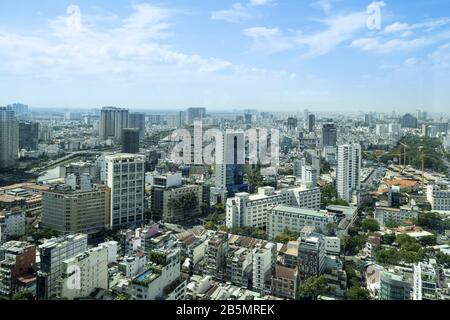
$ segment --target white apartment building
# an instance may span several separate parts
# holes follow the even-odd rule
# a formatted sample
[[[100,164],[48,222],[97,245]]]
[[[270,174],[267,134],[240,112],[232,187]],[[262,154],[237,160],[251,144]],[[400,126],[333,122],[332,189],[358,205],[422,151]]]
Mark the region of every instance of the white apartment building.
[[[431,258],[430,262],[435,262],[433,263],[427,263],[421,262],[414,265],[413,270],[413,296],[412,300],[436,300],[438,295],[437,290],[437,282],[438,276],[434,264],[437,262]]]
[[[450,211],[450,184],[446,181],[442,181],[435,184],[431,184],[427,186],[427,201],[432,205],[432,210],[439,211]]]
[[[72,300],[76,298],[86,298],[97,289],[108,289],[108,251],[107,247],[104,246],[100,247],[95,247],[73,257],[63,261],[61,266],[62,272],[61,298]]]
[[[83,234],[79,234],[58,238],[52,239],[39,246],[41,266],[37,274],[37,297],[41,300],[47,300],[59,297],[61,296],[61,277],[64,271],[63,268],[63,261],[73,257],[87,250],[87,235]]]
[[[264,247],[259,246],[253,250],[252,254],[253,258],[253,290],[263,293],[266,291],[266,283],[271,274],[272,267],[273,263],[272,258],[273,256],[272,251],[275,244],[271,243],[267,243]]]
[[[387,222],[393,222],[401,224],[406,220],[411,219],[416,219],[418,216],[418,208],[416,207],[403,206],[399,208],[381,207],[377,207],[374,213],[374,217],[378,222],[381,227],[384,227]]]
[[[106,168],[106,184],[111,190],[111,209],[110,224],[111,228],[115,228],[127,226],[137,225],[143,223],[144,205],[144,187],[145,157],[142,155],[128,154],[116,154],[105,156]]]
[[[121,262],[119,262],[119,270],[123,273],[125,277],[134,277],[143,272],[144,272],[146,263],[147,263],[147,256],[144,254],[136,254],[132,256],[125,256]]]
[[[326,230],[326,226],[330,223],[335,222],[336,215],[327,211],[321,211],[313,209],[301,208],[280,205],[274,207],[268,212],[267,225],[266,231],[270,240],[287,230],[298,233],[306,226],[312,227],[317,230]]]
[[[108,264],[114,263],[117,262],[118,244],[118,242],[116,241],[109,241],[107,242],[106,242],[99,244],[99,247],[104,247],[107,249],[108,253]]]
[[[330,255],[339,256],[341,249],[341,242],[339,237],[324,237],[325,243],[325,253]]]
[[[176,249],[166,254],[166,261],[164,265],[154,265],[150,266],[142,273],[133,279],[131,285],[131,290],[132,300],[155,300],[163,298],[173,300],[179,300],[184,299],[186,292],[186,281],[181,278],[180,263],[180,250]]]
[[[234,198],[227,199],[226,210],[226,219],[227,227],[231,228],[236,227],[244,227],[263,228],[266,226],[268,211],[275,206],[280,205],[292,206],[304,208],[319,209],[321,198],[320,188],[306,188],[305,186],[296,188],[277,191],[272,187],[263,187],[258,189],[258,194],[252,195],[245,193],[237,193]]]
[[[338,197],[346,201],[350,202],[352,198],[352,192],[360,188],[361,155],[361,146],[358,144],[353,144],[351,145],[348,144],[344,145],[340,145],[338,148],[337,159],[338,157],[337,174],[337,189]]]

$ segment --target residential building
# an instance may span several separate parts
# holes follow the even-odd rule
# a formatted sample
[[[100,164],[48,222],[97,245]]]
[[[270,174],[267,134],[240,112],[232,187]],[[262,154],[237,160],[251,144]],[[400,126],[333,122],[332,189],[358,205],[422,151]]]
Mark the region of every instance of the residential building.
[[[226,280],[232,284],[238,287],[245,288],[252,288],[253,257],[250,249],[239,247],[229,247],[229,251],[227,256],[226,267]]]
[[[11,297],[25,286],[21,284],[32,278],[35,284],[35,278],[32,274],[33,270],[36,266],[36,247],[33,245],[26,242],[10,241],[0,246],[0,296]]]
[[[262,293],[266,294],[270,294],[271,288],[271,277],[273,268],[275,264],[273,257],[273,251],[276,245],[273,243],[267,243],[264,245],[259,245],[255,248],[254,248],[252,253],[253,257],[253,290]]]
[[[15,208],[8,210],[0,211],[0,244],[5,241],[13,237],[22,237],[25,233],[26,222],[26,218],[25,211],[19,208]]]
[[[0,169],[9,168],[14,166],[16,161],[18,157],[19,143],[19,129],[17,120],[15,116],[14,111],[6,107],[0,107]]]
[[[39,123],[35,122],[30,122],[20,121],[19,124],[19,150],[25,149],[28,150],[38,150],[39,134]]]
[[[133,300],[158,300],[162,299],[169,300],[184,300],[186,293],[186,289],[187,281],[181,276],[180,265],[180,249],[175,249],[177,250],[166,251],[158,253],[162,256],[162,261],[158,264],[150,264],[145,271],[133,279],[131,283],[131,295]]]
[[[298,268],[288,268],[280,265],[276,265],[271,281],[271,294],[277,297],[285,299],[296,299],[299,280],[298,272]]]
[[[227,233],[217,232],[208,240],[207,245],[205,257],[205,268],[204,270],[205,274],[210,275],[218,281],[223,281],[226,277],[226,261],[228,253],[228,237]]]
[[[336,147],[337,143],[337,128],[335,124],[330,123],[328,124],[324,124],[322,128],[322,146],[325,147]]]
[[[438,300],[438,276],[435,266],[437,261],[430,259],[429,263],[424,262],[420,262],[414,265],[413,274],[413,296],[412,300]]]
[[[99,136],[101,140],[106,140],[111,139],[116,141],[120,141],[122,137],[122,129],[127,128],[129,124],[129,110],[112,107],[104,107],[101,111],[99,129]]]
[[[190,125],[194,124],[194,121],[202,121],[206,116],[206,109],[204,108],[188,108],[186,114],[186,121],[188,125]]]
[[[130,113],[129,116],[129,121],[128,128],[133,128],[138,129],[139,135],[139,139],[144,139],[146,131],[145,117],[145,113]]]
[[[298,256],[299,260],[299,273],[300,279],[304,280],[310,277],[322,275],[325,265],[325,241],[323,235],[316,233],[309,233],[299,238],[299,252]]]
[[[348,144],[346,145],[340,145],[338,148],[338,161],[336,177],[337,183],[337,194],[339,198],[349,202],[352,198],[352,192],[360,188],[361,180],[360,174],[361,168],[361,146],[358,144],[354,144],[350,145]]]
[[[427,201],[431,204],[432,210],[439,211],[450,211],[450,183],[446,181],[440,181],[435,184],[429,184],[427,187]]]
[[[108,290],[108,249],[102,245],[85,251],[75,256],[63,261],[61,267],[62,272],[61,277],[61,298],[72,300],[76,298],[86,298],[92,294],[97,289],[101,289]]]

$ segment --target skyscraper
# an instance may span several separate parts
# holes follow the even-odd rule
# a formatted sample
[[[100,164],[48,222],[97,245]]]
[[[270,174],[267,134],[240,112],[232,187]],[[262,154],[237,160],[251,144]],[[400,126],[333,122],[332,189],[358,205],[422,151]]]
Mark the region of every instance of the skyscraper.
[[[38,149],[39,133],[39,123],[35,122],[25,122],[21,121],[19,124],[19,149],[36,150]]]
[[[111,190],[111,204],[110,208],[111,212],[110,221],[112,228],[124,227],[141,224],[143,222],[144,204],[144,171],[145,158],[143,155],[123,154],[116,154],[114,155],[109,155],[105,157],[106,169],[106,184]]]
[[[18,125],[17,121],[15,117],[14,111],[9,108],[4,107],[0,107],[0,168],[6,168],[13,167],[17,159],[18,155],[19,138],[18,129]]]
[[[322,146],[324,147],[329,146],[333,146],[334,148],[337,144],[337,128],[335,124],[329,123],[331,124],[324,124],[322,130]]]
[[[130,113],[129,116],[129,121],[128,128],[135,128],[139,130],[139,139],[143,139],[145,136],[145,114],[143,113]]]
[[[314,132],[315,128],[315,115],[313,114],[309,114],[308,119],[308,132]]]
[[[223,189],[227,189],[229,194],[232,195],[236,192],[244,191],[248,187],[244,185],[245,146],[245,141],[244,132],[227,132],[222,135],[223,139],[216,142],[216,163],[215,167],[216,183],[216,187]]]
[[[113,139],[120,142],[122,135],[122,129],[127,128],[129,124],[129,110],[112,107],[104,107],[101,112],[99,128],[99,136],[101,140]]]
[[[187,124],[191,125],[192,123],[193,125],[194,121],[199,120],[201,121],[206,115],[206,109],[204,108],[189,108],[187,111]]]
[[[337,175],[337,189],[338,197],[346,201],[350,201],[352,197],[352,191],[360,188],[360,181],[361,159],[361,146],[358,144],[344,145],[339,145],[337,158],[338,156]]]
[[[132,154],[139,153],[140,148],[139,147],[139,129],[135,128],[125,128],[124,130],[123,128],[122,139],[122,152],[124,153],[128,153]]]

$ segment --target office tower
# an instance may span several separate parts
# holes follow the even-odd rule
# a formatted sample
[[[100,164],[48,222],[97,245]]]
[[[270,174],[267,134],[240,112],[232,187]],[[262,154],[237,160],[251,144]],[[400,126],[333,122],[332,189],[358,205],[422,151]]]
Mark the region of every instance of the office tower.
[[[99,136],[101,140],[113,139],[120,142],[122,135],[122,129],[127,128],[129,123],[129,110],[112,107],[104,107],[101,111],[99,129]]]
[[[77,234],[50,240],[39,246],[41,266],[37,274],[37,300],[49,300],[61,297],[62,285],[61,278],[63,274],[63,270],[62,265],[64,261],[77,255],[87,250],[87,235],[83,234]]]
[[[184,111],[180,111],[176,113],[176,123],[177,127],[181,127],[185,125],[186,121],[186,112]]]
[[[128,153],[132,154],[139,153],[140,148],[139,147],[139,129],[131,128],[125,128],[124,130],[123,128],[122,139],[122,152],[124,153]]]
[[[194,121],[201,121],[206,115],[206,109],[204,108],[189,108],[187,111],[187,124],[190,125],[194,124]]]
[[[231,196],[236,192],[244,191],[248,188],[244,183],[245,147],[244,132],[227,132],[222,135],[222,139],[216,142],[216,161],[215,168],[216,182],[215,186],[222,189],[226,189]]]
[[[296,130],[298,125],[298,121],[297,118],[291,117],[290,116],[287,120],[287,126],[288,130]]]
[[[140,225],[143,221],[144,205],[144,174],[145,158],[143,155],[121,154],[105,155],[106,173],[106,184],[111,189],[110,224],[112,228],[124,227],[136,225]]]
[[[350,201],[352,197],[352,192],[355,190],[360,188],[361,155],[361,146],[358,144],[347,145],[340,145],[338,149],[337,182],[337,189],[338,197],[346,201]]]
[[[19,137],[18,123],[15,117],[14,111],[8,108],[4,107],[0,107],[0,169],[9,168],[14,166],[16,161],[18,157]]]
[[[246,124],[250,124],[252,123],[253,115],[251,114],[245,114],[244,119],[245,117],[245,122]]]
[[[18,117],[24,115],[26,115],[28,112],[28,105],[27,105],[20,103],[16,103],[6,106],[13,111],[14,111],[15,116]]]
[[[144,139],[146,130],[145,123],[145,114],[143,113],[130,113],[129,116],[129,121],[128,128],[134,128],[139,130],[139,139]]]
[[[388,198],[388,203],[389,207],[394,208],[399,208],[401,204],[401,198],[400,187],[396,186],[392,186],[389,191]]]
[[[50,190],[43,193],[42,202],[42,227],[57,231],[61,234],[68,234],[81,233],[91,234],[103,229],[109,225],[110,203],[110,193],[109,188],[102,186],[96,186],[88,190],[81,190],[83,189],[73,190],[69,185],[58,185],[50,188]]]
[[[299,240],[300,240],[298,256],[299,262],[299,274],[301,279],[304,280],[310,277],[317,276],[321,275],[323,273],[325,264],[325,243],[324,236],[318,233],[310,233],[308,232],[302,236]]]
[[[418,128],[418,121],[415,117],[408,113],[409,114],[406,114],[400,118],[401,127],[404,128],[409,128],[414,129]]]
[[[335,124],[324,124],[322,130],[322,143],[323,147],[331,146],[334,147],[337,145],[337,128]]]
[[[36,150],[38,149],[39,133],[39,124],[35,122],[19,122],[19,149]]]
[[[295,160],[294,161],[293,168],[293,172],[294,176],[300,179],[302,179],[302,172],[303,168],[305,165],[305,159],[303,158]]]
[[[309,114],[308,117],[308,132],[310,132],[310,133],[315,131],[315,115],[313,114]]]

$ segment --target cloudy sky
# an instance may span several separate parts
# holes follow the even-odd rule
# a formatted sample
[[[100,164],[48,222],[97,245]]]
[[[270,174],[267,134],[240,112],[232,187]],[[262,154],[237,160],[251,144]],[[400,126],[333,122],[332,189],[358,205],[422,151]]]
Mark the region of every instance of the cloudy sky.
[[[268,110],[300,111],[304,109],[328,111],[342,110],[347,111],[413,111],[419,108],[433,112],[444,112],[450,108],[450,0],[389,0],[372,2],[363,0],[161,0],[157,1],[99,0],[1,0],[0,5],[0,105],[18,101],[37,107],[74,108],[87,108],[113,105],[131,108],[180,108],[203,106],[210,109],[253,108]]]

